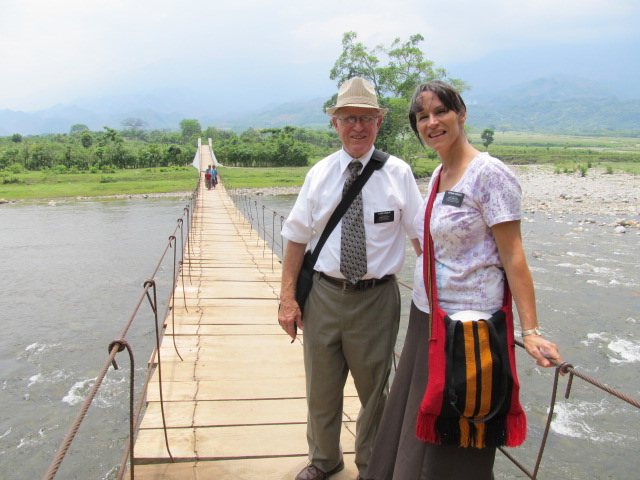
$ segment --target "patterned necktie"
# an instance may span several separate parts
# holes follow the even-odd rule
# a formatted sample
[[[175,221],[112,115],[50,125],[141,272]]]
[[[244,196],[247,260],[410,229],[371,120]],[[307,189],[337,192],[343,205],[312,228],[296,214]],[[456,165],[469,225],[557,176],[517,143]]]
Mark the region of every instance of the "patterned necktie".
[[[342,219],[342,228],[340,258],[340,271],[349,281],[355,284],[364,276],[367,271],[367,265],[366,244],[363,212],[362,191],[360,191],[351,204]],[[344,185],[343,190],[343,197],[356,179],[363,165],[360,161],[356,161],[349,164],[349,168],[351,172]]]

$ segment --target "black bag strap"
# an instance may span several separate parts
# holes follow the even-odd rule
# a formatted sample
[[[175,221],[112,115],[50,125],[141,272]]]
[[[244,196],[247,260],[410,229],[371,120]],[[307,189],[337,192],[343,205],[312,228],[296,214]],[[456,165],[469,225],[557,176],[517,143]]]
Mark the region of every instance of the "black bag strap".
[[[311,264],[315,265],[321,250],[329,236],[349,207],[355,198],[361,190],[372,174],[374,170],[378,170],[383,167],[390,155],[391,154],[375,149],[370,160],[362,172],[350,187],[334,211],[327,224],[311,256]]]

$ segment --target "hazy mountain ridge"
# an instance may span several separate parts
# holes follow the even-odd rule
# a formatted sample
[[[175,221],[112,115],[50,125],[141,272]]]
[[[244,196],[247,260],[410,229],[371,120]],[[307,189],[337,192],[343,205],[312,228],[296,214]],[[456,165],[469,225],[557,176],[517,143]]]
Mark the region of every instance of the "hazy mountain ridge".
[[[280,127],[287,125],[311,128],[327,128],[328,118],[321,108],[326,98],[317,98],[265,106],[251,111],[247,110],[230,113],[216,111],[215,99],[198,93],[175,89],[151,94],[128,94],[91,98],[81,98],[69,105],[59,104],[51,108],[34,112],[0,110],[0,136],[16,133],[27,135],[50,133],[68,133],[73,124],[85,124],[92,130],[101,130],[105,126],[121,129],[123,120],[133,117],[146,121],[146,129],[160,129],[177,130],[182,119],[197,118],[204,129],[209,126],[241,132],[251,127],[257,128]],[[614,90],[601,83],[582,78],[562,76],[552,76],[514,86],[492,95],[475,94],[472,90],[464,94],[468,109],[467,123],[475,128],[504,128],[542,132],[583,133],[640,131],[640,99],[620,99],[613,94]]]
[[[468,106],[469,112],[467,123],[478,128],[499,128],[505,124],[511,129],[555,133],[571,133],[630,132],[635,131],[640,132],[640,99],[621,99],[614,95],[612,90],[602,83],[574,77],[558,76],[539,79],[506,90],[498,95],[481,99]]]

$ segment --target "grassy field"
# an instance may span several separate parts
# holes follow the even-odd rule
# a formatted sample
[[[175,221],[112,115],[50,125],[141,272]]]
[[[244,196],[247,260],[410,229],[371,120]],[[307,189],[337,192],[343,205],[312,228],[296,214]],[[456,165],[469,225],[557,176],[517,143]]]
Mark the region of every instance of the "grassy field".
[[[494,145],[524,147],[548,147],[594,149],[602,149],[635,152],[640,153],[640,143],[638,139],[633,137],[614,137],[577,136],[561,135],[541,134],[517,132],[504,132],[496,131],[494,134]],[[482,145],[482,141],[480,137],[481,132],[473,132],[468,135],[470,140],[475,144]]]
[[[218,170],[222,178],[226,188],[257,188],[298,186],[302,185],[307,172],[319,159],[314,159],[308,167],[283,167],[261,168],[221,167]]]
[[[637,138],[629,137],[597,137],[557,135],[548,135],[512,132],[495,132],[494,141],[489,147],[489,152],[509,164],[553,164],[558,172],[575,171],[583,167],[601,166],[612,173],[619,172],[624,172],[640,176],[640,142]],[[471,142],[480,150],[485,150],[479,133],[471,133],[469,137]]]
[[[172,167],[153,169],[116,170],[111,173],[95,173],[55,174],[50,172],[0,173],[0,197],[9,200],[70,197],[103,196],[122,194],[141,194],[192,191],[197,186],[198,173],[194,167]]]

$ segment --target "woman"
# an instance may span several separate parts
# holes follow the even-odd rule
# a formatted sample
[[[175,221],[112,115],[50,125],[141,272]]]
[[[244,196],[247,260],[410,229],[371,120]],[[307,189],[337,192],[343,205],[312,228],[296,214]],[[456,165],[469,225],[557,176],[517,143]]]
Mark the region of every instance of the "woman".
[[[526,351],[543,367],[553,366],[547,357],[562,362],[556,345],[543,338],[538,329],[533,282],[525,257],[520,232],[520,187],[514,175],[501,161],[475,149],[465,137],[466,106],[456,89],[443,82],[434,81],[420,85],[414,94],[409,115],[410,124],[421,143],[427,145],[437,152],[441,163],[432,176],[430,192],[438,175],[440,179],[431,217],[430,230],[433,240],[437,274],[437,291],[439,306],[450,315],[462,310],[497,311],[503,306],[505,272],[519,314]],[[377,437],[366,477],[377,480],[491,480],[496,448],[464,448],[423,442],[416,437],[416,421],[426,388],[429,344],[429,307],[423,274],[423,255],[419,254],[416,264],[413,298],[405,344]],[[424,232],[426,201],[414,222],[424,250]]]

